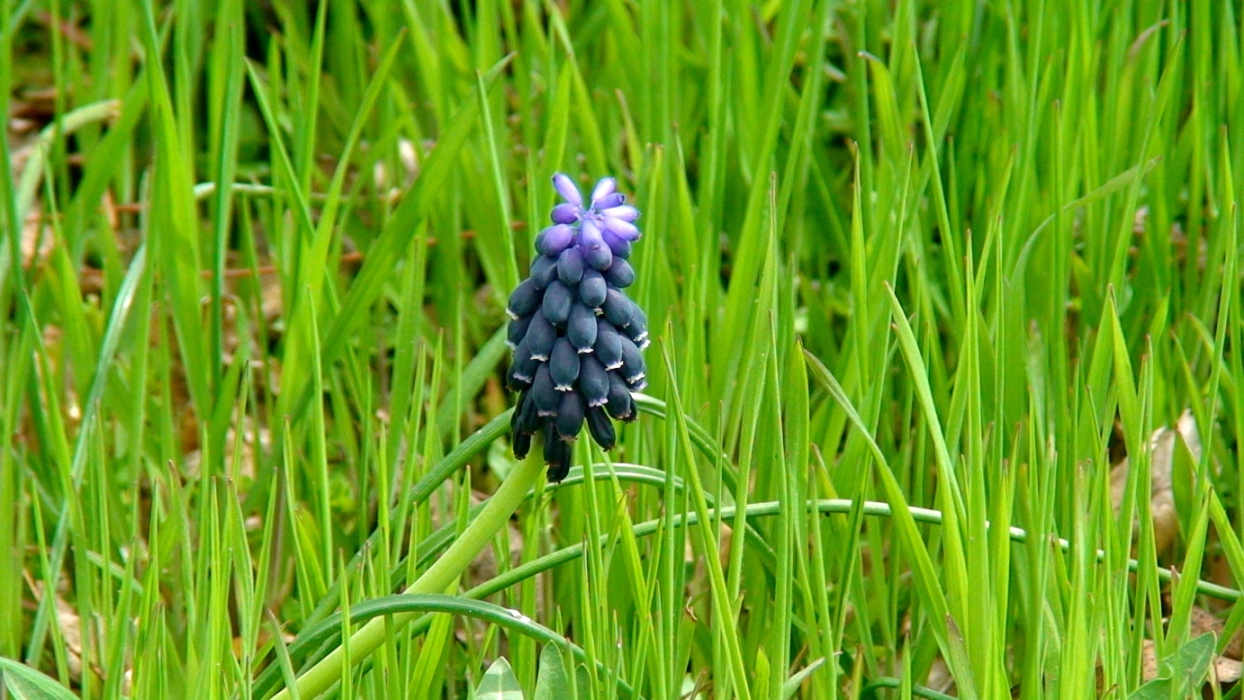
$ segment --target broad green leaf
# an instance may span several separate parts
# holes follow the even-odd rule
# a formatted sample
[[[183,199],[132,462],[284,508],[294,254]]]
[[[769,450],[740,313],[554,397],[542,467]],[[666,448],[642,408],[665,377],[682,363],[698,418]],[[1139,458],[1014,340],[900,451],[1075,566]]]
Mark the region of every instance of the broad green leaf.
[[[5,688],[19,700],[77,700],[76,696],[66,688],[47,676],[25,665],[11,659],[0,657],[0,676],[3,676]]]
[[[572,692],[561,650],[553,644],[546,644],[541,651],[539,663],[539,670],[535,690],[534,700],[559,700],[570,697]]]
[[[476,689],[475,697],[479,700],[524,700],[524,696],[518,682],[506,658],[500,657],[488,669]]]

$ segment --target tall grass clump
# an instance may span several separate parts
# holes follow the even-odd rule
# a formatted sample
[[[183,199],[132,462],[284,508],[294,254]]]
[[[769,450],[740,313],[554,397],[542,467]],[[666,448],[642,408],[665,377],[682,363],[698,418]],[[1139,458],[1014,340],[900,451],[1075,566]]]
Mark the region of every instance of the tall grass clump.
[[[0,0],[0,101],[7,124],[0,184],[0,536],[0,695],[27,698],[855,698],[1238,697],[1241,691],[1244,386],[1240,214],[1244,167],[1244,15],[1231,2],[1016,0],[1005,2],[654,0],[382,1]]]

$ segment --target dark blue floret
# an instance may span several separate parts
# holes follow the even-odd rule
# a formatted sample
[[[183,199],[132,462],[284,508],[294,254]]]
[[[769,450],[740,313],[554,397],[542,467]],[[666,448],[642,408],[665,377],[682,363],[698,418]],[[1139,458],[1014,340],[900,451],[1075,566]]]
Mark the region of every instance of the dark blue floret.
[[[622,291],[615,289],[609,289],[601,309],[606,319],[620,329],[630,323],[634,310],[634,304]]]
[[[585,408],[583,398],[576,392],[564,392],[555,419],[555,424],[559,437],[565,441],[575,440],[581,430],[585,415]]]
[[[636,313],[632,318],[631,322],[623,329],[624,334],[637,345],[640,350],[645,349],[649,343],[648,336],[647,322],[641,313]]]
[[[519,432],[514,432],[512,438],[512,445],[514,454],[517,459],[525,459],[530,450],[533,435]]]
[[[557,261],[557,274],[561,281],[569,287],[580,283],[586,265],[583,254],[576,246],[562,252]]]
[[[641,352],[634,342],[624,336],[621,341],[623,360],[623,364],[620,370],[622,376],[632,388],[646,377],[646,367]]]
[[[616,434],[612,422],[604,409],[600,407],[590,407],[587,412],[586,421],[593,440],[605,451],[611,450],[616,445]]]
[[[550,373],[556,390],[563,392],[568,392],[572,390],[579,374],[580,368],[580,360],[578,354],[565,337],[559,337],[554,345],[549,363]]]
[[[580,358],[579,387],[579,392],[589,407],[603,406],[606,402],[609,386],[608,372],[598,359],[591,355],[587,355]]]
[[[526,349],[532,359],[542,362],[548,361],[553,345],[557,338],[557,331],[545,317],[542,311],[538,310],[532,314],[532,318],[525,336]]]
[[[572,307],[567,323],[566,337],[579,354],[592,352],[593,346],[596,342],[598,329],[595,313],[592,309],[580,303],[576,302]]]
[[[533,434],[539,427],[542,421],[538,414],[534,401],[530,397],[525,401],[521,402],[521,404],[516,410],[517,420],[513,430],[521,434]]]
[[[634,419],[634,406],[631,392],[625,381],[617,371],[609,372],[610,384],[607,400],[605,407],[610,416],[616,419],[627,421]]]
[[[606,298],[608,286],[601,273],[594,269],[586,269],[579,284],[579,296],[581,301],[590,308],[599,308]]]
[[[519,393],[519,397],[511,416],[510,426],[512,431],[517,431],[520,423],[520,417],[522,413],[524,405],[531,400],[530,391],[524,390]]]
[[[606,282],[613,287],[621,289],[629,286],[633,283],[635,275],[633,268],[627,260],[619,256],[614,258],[610,266],[602,273]]]
[[[507,306],[507,312],[512,319],[517,319],[530,314],[542,301],[541,295],[534,282],[529,278],[518,285],[510,296]]]
[[[507,330],[507,343],[512,349],[517,347],[518,343],[525,337],[528,327],[534,315],[530,314],[521,318],[512,320],[508,323]]]
[[[544,458],[548,466],[548,480],[553,483],[558,483],[565,479],[569,471],[571,454],[570,446],[565,442],[554,437],[554,428],[550,425],[545,432],[546,436],[544,443]]]
[[[552,323],[558,326],[564,325],[568,317],[573,299],[571,289],[559,280],[556,280],[545,290],[542,307],[545,317]]]
[[[532,263],[530,273],[530,278],[538,290],[545,290],[551,282],[557,278],[557,258],[550,257],[545,255],[537,255]]]
[[[622,338],[614,325],[604,318],[597,318],[597,335],[593,353],[606,369],[611,370],[621,367],[623,362],[622,347]]]
[[[555,415],[560,399],[560,393],[555,390],[551,376],[548,363],[542,363],[536,372],[531,389],[527,393],[531,394],[531,399],[535,404],[538,414],[542,417],[547,417]]]
[[[514,352],[513,362],[506,382],[512,390],[517,391],[527,388],[531,385],[536,370],[539,364],[537,360],[533,359],[524,338],[518,345]]]

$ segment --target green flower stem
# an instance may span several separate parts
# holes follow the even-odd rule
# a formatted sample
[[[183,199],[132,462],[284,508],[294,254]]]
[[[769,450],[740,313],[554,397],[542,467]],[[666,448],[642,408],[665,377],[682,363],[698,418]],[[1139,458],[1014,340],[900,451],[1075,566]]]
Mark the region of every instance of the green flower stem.
[[[545,469],[538,446],[534,445],[528,457],[517,465],[462,534],[404,593],[409,594],[442,594],[468,566],[506,523]],[[299,697],[307,700],[317,697],[339,680],[347,670],[344,643],[327,655],[298,679],[296,685]],[[350,664],[360,664],[386,641],[387,629],[399,629],[414,619],[417,612],[394,614],[388,619],[393,627],[386,628],[386,617],[374,618],[352,635],[348,642]],[[289,687],[275,695],[273,700],[290,700]]]

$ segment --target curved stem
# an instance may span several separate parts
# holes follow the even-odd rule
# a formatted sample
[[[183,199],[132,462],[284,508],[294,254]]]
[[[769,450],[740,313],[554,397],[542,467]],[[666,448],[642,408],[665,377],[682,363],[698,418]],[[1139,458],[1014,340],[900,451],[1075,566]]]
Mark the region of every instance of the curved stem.
[[[534,446],[529,456],[517,465],[492,496],[478,515],[438,560],[403,592],[407,594],[423,594],[442,593],[462,573],[502,527],[524,499],[528,491],[544,471],[544,464]],[[387,617],[374,618],[352,635],[347,643],[338,647],[298,678],[296,686],[300,698],[314,698],[326,691],[347,672],[345,650],[349,648],[350,663],[359,664],[384,643],[388,629],[398,629],[414,619],[418,613],[406,612]],[[272,700],[290,700],[289,688],[283,688]],[[386,619],[393,626],[387,628]]]

